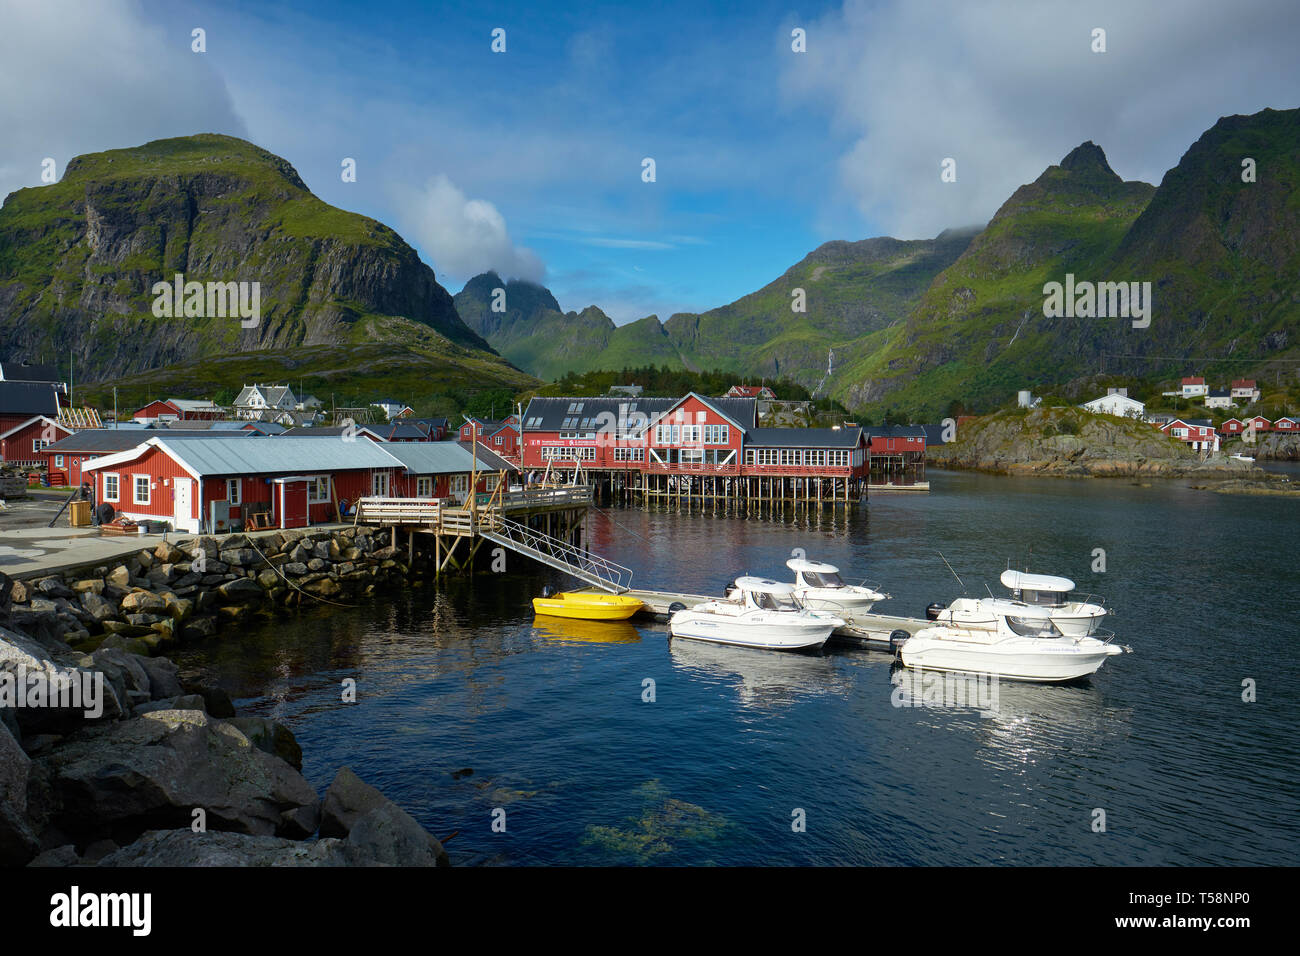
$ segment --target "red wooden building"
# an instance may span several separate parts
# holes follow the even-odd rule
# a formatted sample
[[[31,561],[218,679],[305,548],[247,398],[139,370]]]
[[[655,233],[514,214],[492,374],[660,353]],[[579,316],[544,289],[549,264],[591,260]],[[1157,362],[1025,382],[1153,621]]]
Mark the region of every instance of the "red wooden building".
[[[22,467],[37,467],[45,464],[44,448],[73,434],[73,430],[44,415],[37,415],[0,433],[0,460],[7,464]]]
[[[1300,422],[1293,418],[1287,417],[1282,417],[1275,421],[1272,426],[1274,431],[1283,432],[1293,432],[1300,431]]]
[[[189,533],[224,531],[247,522],[254,512],[268,512],[270,525],[287,529],[334,521],[337,507],[345,509],[361,497],[444,497],[467,493],[469,475],[474,469],[472,457],[455,443],[390,444],[366,440],[330,440],[284,437],[195,437],[179,439],[153,436],[135,447],[82,464],[82,475],[93,484],[95,502],[111,504],[116,511],[136,520],[160,520]],[[478,488],[486,491],[494,487],[497,472],[480,465]]]
[[[225,417],[225,410],[208,400],[172,399],[156,400],[137,410],[133,415],[133,419],[140,422],[163,421],[215,421]]]
[[[1221,435],[1228,436],[1240,435],[1246,428],[1245,423],[1239,419],[1231,418],[1221,424],[1218,430]]]

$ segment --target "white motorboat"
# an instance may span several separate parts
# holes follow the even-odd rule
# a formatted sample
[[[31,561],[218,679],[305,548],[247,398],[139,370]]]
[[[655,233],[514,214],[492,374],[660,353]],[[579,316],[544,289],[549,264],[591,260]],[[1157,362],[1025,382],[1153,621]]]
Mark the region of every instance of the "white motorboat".
[[[888,596],[864,585],[850,585],[842,580],[837,566],[795,558],[785,563],[795,574],[794,594],[805,607],[816,610],[824,610],[850,617],[869,612],[875,603],[886,599]]]
[[[1081,601],[1072,599],[1071,594],[1077,585],[1067,578],[1008,570],[1003,572],[1000,579],[1002,584],[1009,589],[1014,600],[1050,609],[1053,622],[1062,633],[1069,637],[1087,636],[1095,631],[1102,618],[1108,613],[1101,603],[1101,599],[1092,597]]]
[[[1090,636],[1066,636],[1057,626],[1050,607],[1003,599],[961,599],[936,613],[935,626],[924,629],[897,645],[905,667],[987,674],[1009,679],[1045,682],[1062,682],[1086,677],[1096,672],[1107,658],[1124,653],[1127,648]]]
[[[678,610],[670,617],[669,626],[672,636],[716,643],[780,650],[816,649],[824,644],[833,630],[844,625],[844,620],[826,612],[805,608],[795,595],[792,585],[760,578],[747,576],[736,579],[726,598],[703,602],[692,608]]]

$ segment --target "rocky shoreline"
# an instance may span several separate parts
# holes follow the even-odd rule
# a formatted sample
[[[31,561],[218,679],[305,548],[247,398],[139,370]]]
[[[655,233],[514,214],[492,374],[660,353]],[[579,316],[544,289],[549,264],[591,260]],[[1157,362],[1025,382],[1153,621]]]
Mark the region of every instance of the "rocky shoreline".
[[[1187,445],[1142,422],[1066,408],[1011,411],[976,419],[963,425],[954,441],[927,449],[927,464],[938,467],[981,471],[995,474],[1045,477],[1146,478],[1257,477],[1263,472],[1251,463],[1223,456],[1203,460]]]
[[[365,527],[190,538],[140,551],[121,563],[15,581],[0,573],[0,865],[69,866],[283,865],[290,866],[449,865],[442,843],[383,795],[342,767],[322,798],[301,774],[301,751],[289,727],[267,718],[239,717],[224,691],[181,681],[177,665],[159,653],[174,643],[214,636],[219,630],[320,600],[338,603],[390,586],[402,586],[428,569],[422,559],[409,568],[385,531]]]

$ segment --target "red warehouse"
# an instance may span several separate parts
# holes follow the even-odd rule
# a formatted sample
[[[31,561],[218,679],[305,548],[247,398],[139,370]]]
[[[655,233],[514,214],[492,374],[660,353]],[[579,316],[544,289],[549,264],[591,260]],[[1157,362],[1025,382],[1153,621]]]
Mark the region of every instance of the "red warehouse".
[[[26,467],[36,467],[45,463],[44,448],[72,434],[73,430],[46,416],[33,417],[4,431],[0,431],[0,460],[8,464]]]

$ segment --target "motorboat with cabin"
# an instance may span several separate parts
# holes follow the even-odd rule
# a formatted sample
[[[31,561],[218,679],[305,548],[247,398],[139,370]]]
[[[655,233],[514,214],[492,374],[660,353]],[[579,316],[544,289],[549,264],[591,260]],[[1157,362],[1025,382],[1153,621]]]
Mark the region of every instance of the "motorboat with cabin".
[[[1076,585],[1068,578],[1009,570],[1003,572],[1000,578],[1002,584],[1009,589],[1014,600],[1050,609],[1053,622],[1062,633],[1069,637],[1088,636],[1096,630],[1101,620],[1109,612],[1102,606],[1101,599],[1090,596],[1084,600],[1076,600],[1071,597]]]
[[[850,617],[868,613],[874,604],[889,597],[866,585],[850,585],[843,580],[837,567],[830,564],[795,558],[787,561],[785,565],[795,573],[794,594],[805,607],[816,610],[824,610]]]
[[[691,608],[682,608],[675,611],[668,622],[672,637],[749,647],[779,650],[807,650],[821,647],[836,628],[844,626],[846,621],[827,612],[805,608],[796,595],[792,585],[758,577],[746,576],[736,579],[725,598],[702,602]]]
[[[995,675],[1000,678],[1040,682],[1063,682],[1087,677],[1096,672],[1108,658],[1125,653],[1129,648],[1093,636],[1064,634],[1056,624],[1053,607],[999,598],[978,599],[960,598],[945,608],[928,611],[936,623],[899,642],[896,649],[906,667]]]

